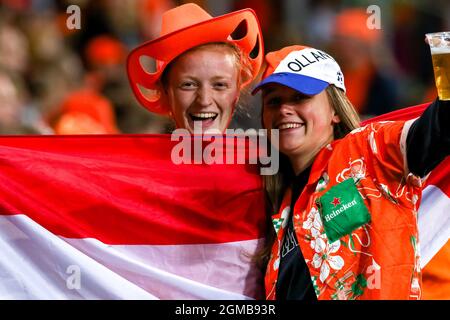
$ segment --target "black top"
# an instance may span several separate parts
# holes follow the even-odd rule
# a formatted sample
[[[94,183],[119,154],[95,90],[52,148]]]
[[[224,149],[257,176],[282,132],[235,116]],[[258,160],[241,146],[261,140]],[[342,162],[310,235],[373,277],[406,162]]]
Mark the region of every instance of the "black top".
[[[443,101],[435,100],[425,111],[412,125],[408,133],[406,141],[408,167],[411,172],[422,177],[426,175],[442,161],[446,156],[450,154],[450,126],[445,124],[450,123],[450,101]],[[303,190],[308,180],[311,168],[309,167],[295,178],[292,188],[291,210],[286,231],[282,244],[278,279],[276,287],[276,298],[282,300],[289,300],[293,299],[300,300],[316,300],[316,296],[313,288],[309,271],[297,241],[293,226],[292,218],[292,214],[295,203]]]
[[[282,300],[290,299],[303,300],[317,300],[312,284],[309,271],[297,241],[293,225],[293,211],[295,203],[303,190],[309,178],[311,166],[295,177],[292,187],[291,210],[288,219],[288,223],[286,233],[283,239],[283,244],[281,248],[278,281],[276,287],[276,298]]]

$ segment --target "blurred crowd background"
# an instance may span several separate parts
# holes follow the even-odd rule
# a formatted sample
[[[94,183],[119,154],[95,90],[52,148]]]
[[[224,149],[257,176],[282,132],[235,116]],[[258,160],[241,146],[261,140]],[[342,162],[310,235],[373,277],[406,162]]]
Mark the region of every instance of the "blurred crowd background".
[[[192,1],[157,0],[0,0],[0,134],[75,134],[98,133],[165,133],[171,130],[172,125],[168,119],[152,114],[137,104],[129,85],[125,65],[128,52],[141,43],[158,37],[162,13],[172,7],[188,2],[195,2],[215,16],[235,10],[249,7],[255,10],[261,22],[266,52],[293,44],[306,44],[325,50],[335,57],[343,69],[349,97],[364,118],[432,100],[436,97],[430,53],[424,41],[424,33],[450,30],[450,1],[400,0],[385,1],[331,0],[214,0]],[[260,128],[258,98],[247,96],[241,103],[246,106],[234,117],[233,127]],[[370,5],[378,5],[381,17],[380,29],[368,29],[366,23],[371,13],[365,12]],[[67,22],[71,14],[66,11],[70,5],[77,5],[81,10],[79,29],[69,29]]]

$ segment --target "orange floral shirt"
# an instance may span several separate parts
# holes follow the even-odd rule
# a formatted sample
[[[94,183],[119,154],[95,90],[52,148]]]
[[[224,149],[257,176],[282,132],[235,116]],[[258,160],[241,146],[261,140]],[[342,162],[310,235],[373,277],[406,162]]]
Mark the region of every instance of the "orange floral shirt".
[[[308,182],[295,205],[292,217],[296,236],[310,273],[317,299],[421,299],[420,257],[418,239],[417,212],[421,195],[421,179],[408,172],[405,145],[407,132],[412,121],[407,122],[382,122],[369,124],[353,131],[344,138],[335,141],[321,150],[314,161]],[[338,240],[330,241],[324,227],[330,219],[330,214],[324,218],[323,208],[320,201],[322,196],[347,179],[352,179],[363,205],[367,208],[371,220],[345,232]],[[291,190],[285,194],[279,213],[272,217],[277,236],[274,244],[265,279],[267,299],[275,299],[281,246],[290,211]],[[341,204],[337,195],[332,203],[335,207],[332,217],[344,211],[353,204]]]

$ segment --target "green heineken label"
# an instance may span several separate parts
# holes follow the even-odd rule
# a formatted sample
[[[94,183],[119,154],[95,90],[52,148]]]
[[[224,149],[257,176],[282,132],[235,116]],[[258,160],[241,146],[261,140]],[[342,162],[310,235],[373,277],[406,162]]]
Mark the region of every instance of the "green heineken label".
[[[370,215],[358,190],[353,179],[349,178],[341,183],[334,186],[320,198],[319,203],[321,214],[325,232],[330,242],[334,242],[343,236],[349,234],[349,233],[370,221]]]

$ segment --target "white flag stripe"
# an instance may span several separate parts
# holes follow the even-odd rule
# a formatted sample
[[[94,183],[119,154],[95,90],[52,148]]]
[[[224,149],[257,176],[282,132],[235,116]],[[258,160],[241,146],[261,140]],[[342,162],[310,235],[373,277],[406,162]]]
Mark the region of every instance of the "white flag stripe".
[[[246,293],[250,296],[258,295],[262,297],[262,287],[256,285],[262,282],[262,274],[255,268],[251,266],[247,253],[255,252],[262,240],[254,240],[217,244],[177,245],[106,245],[94,239],[65,239],[72,245],[117,273],[148,291],[163,299],[249,299],[250,297],[235,292]]]
[[[256,281],[261,274],[250,267],[241,254],[254,252],[261,244],[261,240],[254,240],[221,244],[157,246],[143,245],[106,245],[94,239],[69,239],[56,236],[43,228],[25,215],[0,216],[0,298],[5,299],[186,299],[247,299],[262,292],[262,288],[257,288]],[[71,266],[76,266],[80,272],[80,289],[68,288],[67,281],[74,275],[66,270]],[[206,272],[208,261],[214,265],[215,274]],[[189,266],[184,258],[194,256],[194,263]],[[220,284],[220,289],[209,283]]]
[[[62,239],[54,235],[24,215],[16,215],[14,216],[0,216],[0,299],[130,299],[155,299],[152,295],[113,272],[78,250]],[[81,273],[81,290],[69,289],[66,282],[72,274],[66,272],[70,266],[79,266]]]
[[[421,267],[423,268],[442,247],[443,247],[450,237],[450,200],[448,196],[436,186],[430,185],[424,189],[418,216],[419,232],[419,238],[421,253]]]
[[[255,240],[217,244],[179,245],[106,245],[95,239],[70,239],[56,236],[39,225],[25,215],[0,216],[0,299],[186,299],[247,299],[258,295],[259,272],[249,266],[247,258],[261,245],[262,240]],[[424,191],[419,213],[419,237],[421,253],[421,264],[423,268],[450,238],[450,198],[436,186],[428,186]],[[68,288],[68,282],[73,275],[69,270],[70,266],[76,266],[80,272],[80,288]],[[216,272],[210,273],[213,268]]]

